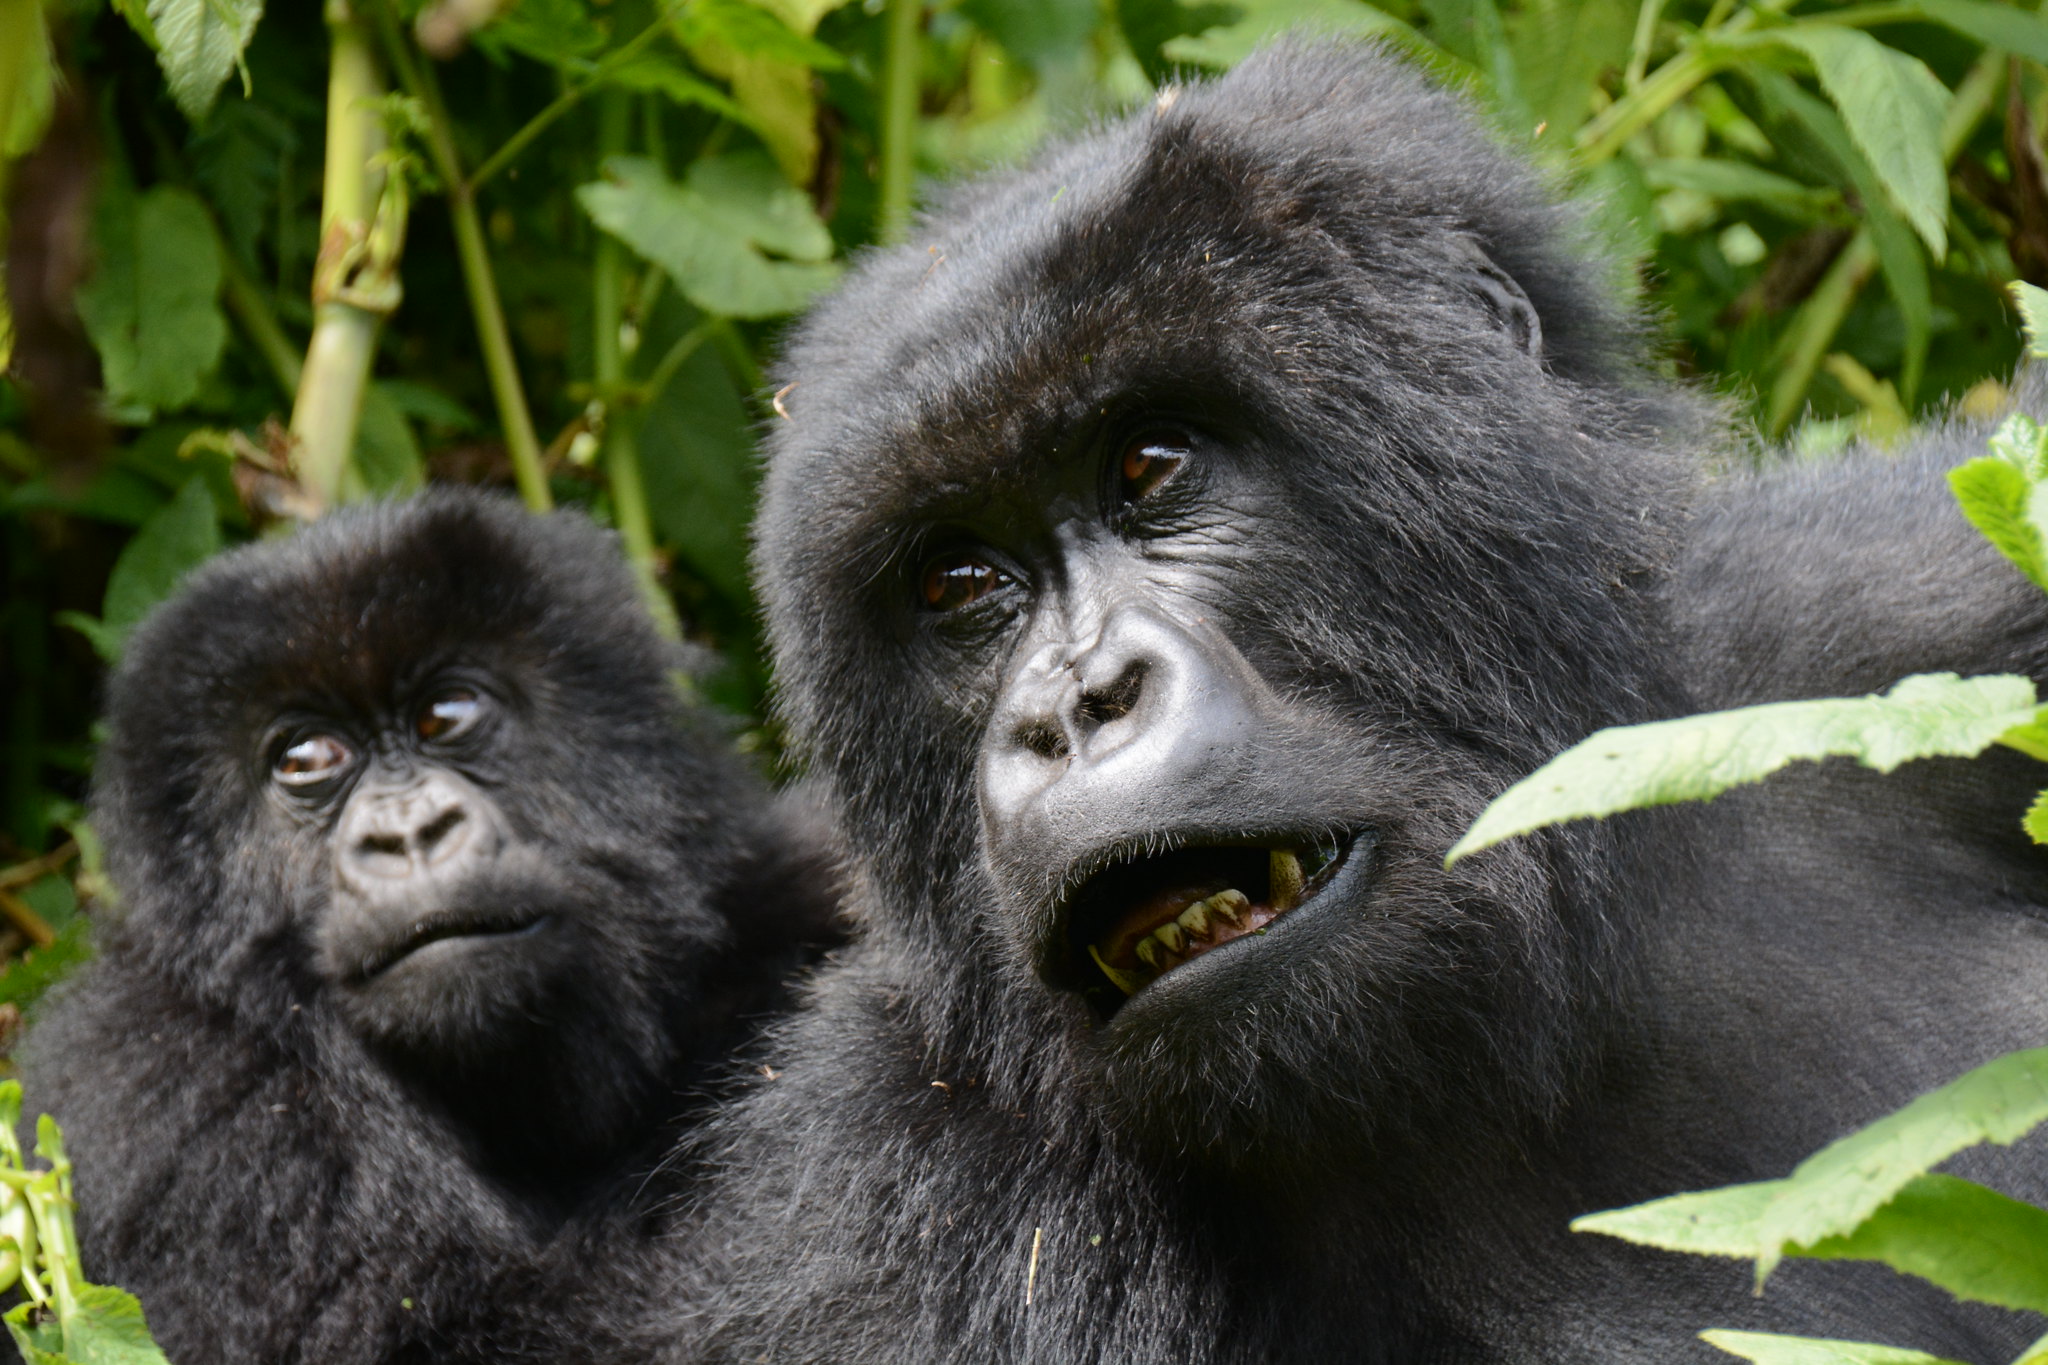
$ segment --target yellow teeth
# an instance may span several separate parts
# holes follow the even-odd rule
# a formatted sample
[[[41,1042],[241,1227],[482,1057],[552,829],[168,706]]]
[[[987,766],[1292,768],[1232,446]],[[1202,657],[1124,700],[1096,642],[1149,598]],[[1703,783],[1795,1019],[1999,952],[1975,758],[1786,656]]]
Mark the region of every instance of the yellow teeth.
[[[1244,926],[1251,902],[1245,894],[1233,888],[1219,892],[1202,903],[1209,915],[1218,916],[1240,927]]]
[[[1275,849],[1269,853],[1269,903],[1276,915],[1292,909],[1298,901],[1304,886],[1303,869],[1297,856],[1289,850]]]
[[[1156,938],[1168,951],[1179,954],[1185,951],[1187,940],[1186,935],[1178,923],[1168,923],[1153,931],[1152,937]]]
[[[1162,949],[1156,938],[1148,935],[1145,939],[1139,941],[1135,948],[1136,954],[1143,963],[1156,971],[1162,969],[1161,959]]]
[[[1134,994],[1145,984],[1143,980],[1134,974],[1122,971],[1111,966],[1105,961],[1094,946],[1090,944],[1089,953],[1098,967],[1127,997]]]

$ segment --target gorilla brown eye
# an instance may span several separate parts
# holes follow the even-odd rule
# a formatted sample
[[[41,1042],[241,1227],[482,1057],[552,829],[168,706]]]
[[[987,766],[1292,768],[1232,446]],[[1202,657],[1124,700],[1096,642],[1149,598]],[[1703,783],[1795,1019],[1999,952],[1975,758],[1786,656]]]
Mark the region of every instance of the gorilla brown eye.
[[[1173,476],[1186,456],[1188,441],[1178,433],[1155,433],[1136,438],[1125,448],[1121,464],[1121,493],[1125,502],[1142,499]]]
[[[441,694],[431,701],[418,717],[416,728],[420,739],[431,741],[444,741],[457,737],[470,729],[482,713],[483,705],[477,693],[469,688],[456,688]]]
[[[297,741],[281,753],[274,766],[274,777],[280,783],[293,786],[308,785],[329,779],[350,760],[350,752],[335,736],[316,734]]]
[[[930,610],[945,612],[964,607],[1010,583],[1009,577],[991,564],[968,555],[954,554],[937,557],[929,562],[923,571],[921,589],[924,601]]]

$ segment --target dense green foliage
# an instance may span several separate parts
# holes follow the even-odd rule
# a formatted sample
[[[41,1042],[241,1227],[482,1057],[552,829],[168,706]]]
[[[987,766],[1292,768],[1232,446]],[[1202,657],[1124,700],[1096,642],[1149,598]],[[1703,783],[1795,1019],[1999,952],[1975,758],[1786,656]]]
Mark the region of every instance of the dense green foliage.
[[[1998,280],[2048,272],[2048,185],[2039,136],[2048,24],[2021,7],[1963,0],[1848,6],[1694,0],[1259,0],[1190,4],[1177,0],[525,0],[504,4],[406,0],[263,7],[254,0],[0,0],[0,153],[5,153],[8,288],[0,332],[0,538],[7,548],[0,868],[59,845],[78,816],[98,674],[128,628],[199,558],[324,502],[443,478],[516,482],[530,502],[575,501],[618,523],[656,595],[731,662],[708,686],[715,700],[757,718],[765,685],[745,567],[754,427],[775,417],[761,369],[781,324],[859,248],[902,223],[912,183],[1020,154],[1057,127],[1136,99],[1175,70],[1216,69],[1288,27],[1379,35],[1477,93],[1507,139],[1553,169],[1676,336],[1671,365],[1723,387],[1769,427],[1827,446],[1859,429],[1889,437],[1914,414],[2006,373],[2014,353]],[[40,885],[0,878],[15,947],[57,930],[20,893]]]

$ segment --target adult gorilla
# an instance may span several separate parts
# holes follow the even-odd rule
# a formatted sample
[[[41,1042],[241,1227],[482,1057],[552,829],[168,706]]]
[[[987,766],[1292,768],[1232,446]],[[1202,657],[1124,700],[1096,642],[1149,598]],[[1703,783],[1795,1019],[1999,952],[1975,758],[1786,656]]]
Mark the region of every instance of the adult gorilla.
[[[656,636],[613,541],[573,514],[536,519],[505,500],[448,492],[341,512],[283,542],[250,546],[213,562],[135,634],[113,684],[93,811],[126,906],[101,937],[101,956],[38,1017],[26,1046],[27,1102],[58,1116],[77,1166],[86,1272],[135,1292],[168,1355],[182,1362],[559,1361],[612,1358],[608,1333],[630,1318],[634,1263],[680,1170],[659,1163],[702,1101],[704,1079],[782,999],[784,978],[830,930],[833,882],[822,854],[713,730],[681,704],[669,677],[681,653]]]
[[[713,1302],[683,1331],[735,1360],[1714,1360],[1697,1329],[1758,1324],[2004,1359],[2032,1333],[1865,1267],[1790,1267],[1752,1299],[1747,1266],[1675,1258],[1565,1231],[1570,1215],[1680,1189],[1781,1173],[1814,1146],[1978,1060],[2048,1033],[2048,878],[2016,826],[2034,770],[1929,765],[1905,782],[1839,775],[1533,837],[1444,871],[1443,851],[1493,793],[1594,728],[1933,664],[2041,667],[2040,604],[1951,514],[1899,508],[1897,483],[1937,484],[1929,469],[1732,494],[1703,491],[1694,451],[1717,435],[1705,410],[1635,367],[1642,336],[1601,292],[1581,229],[1447,97],[1369,50],[1291,47],[953,197],[899,250],[872,257],[799,334],[786,367],[791,420],[775,429],[759,553],[788,716],[845,819],[871,938],[818,983],[816,1008],[785,1031],[786,1069],[720,1123]],[[1940,635],[1884,595],[1903,567],[1941,588]],[[1871,566],[1812,541],[1833,519],[1884,547]],[[1832,608],[1874,622],[1850,659],[1826,632]],[[1683,647],[1673,625],[1765,613]],[[1827,588],[1829,609],[1800,601],[1794,570]]]

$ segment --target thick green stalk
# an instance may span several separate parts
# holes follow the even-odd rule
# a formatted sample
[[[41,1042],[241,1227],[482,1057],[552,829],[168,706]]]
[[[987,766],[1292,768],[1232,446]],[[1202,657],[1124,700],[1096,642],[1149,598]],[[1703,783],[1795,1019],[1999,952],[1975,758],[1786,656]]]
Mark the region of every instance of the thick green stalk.
[[[295,473],[316,502],[323,506],[335,501],[353,445],[379,326],[390,305],[353,294],[350,280],[363,269],[373,221],[385,184],[385,172],[371,162],[385,147],[380,104],[385,89],[359,9],[348,0],[329,0],[325,8],[331,43],[320,245],[313,283],[314,327],[297,386],[290,425]]]
[[[621,344],[624,284],[624,249],[612,234],[599,232],[592,270],[594,385],[605,406],[604,459],[614,518],[632,569],[657,626],[673,639],[681,635],[673,604],[659,582],[654,538],[637,444],[638,413],[626,398],[625,363]],[[625,153],[631,104],[625,92],[610,91],[603,95],[599,110],[599,147],[601,158]]]
[[[553,507],[541,450],[524,392],[474,195],[463,173],[446,109],[431,69],[415,60],[388,2],[378,10],[386,49],[408,93],[419,100],[427,116],[427,146],[438,173],[445,185],[459,260],[499,420],[521,496],[531,510],[546,511]]]
[[[920,40],[923,0],[887,0],[881,98],[881,144],[879,157],[877,235],[882,242],[898,241],[907,229],[911,209],[921,56]]]

